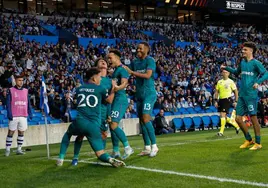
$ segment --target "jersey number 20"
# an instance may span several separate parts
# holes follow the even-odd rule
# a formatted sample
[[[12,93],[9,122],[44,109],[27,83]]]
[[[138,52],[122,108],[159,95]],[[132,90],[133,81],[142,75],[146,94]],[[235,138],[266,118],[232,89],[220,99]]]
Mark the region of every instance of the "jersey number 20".
[[[78,94],[78,98],[81,97],[81,99],[78,105],[78,107],[85,107],[87,106],[92,108],[97,106],[98,102],[98,98],[94,95],[90,94],[91,95],[87,95],[87,97],[83,94]],[[90,98],[93,98],[94,99],[94,103],[92,102],[90,102]]]

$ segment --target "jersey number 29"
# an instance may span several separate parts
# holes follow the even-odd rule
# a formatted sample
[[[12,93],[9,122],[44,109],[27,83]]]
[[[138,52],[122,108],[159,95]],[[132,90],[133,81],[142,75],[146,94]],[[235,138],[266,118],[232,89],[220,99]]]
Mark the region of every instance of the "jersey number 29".
[[[78,94],[78,98],[81,97],[81,99],[78,105],[78,107],[85,107],[87,106],[92,108],[97,106],[98,102],[98,98],[94,95],[91,94],[86,96],[83,94]],[[93,98],[94,99],[94,103],[92,102],[90,102],[90,98]]]

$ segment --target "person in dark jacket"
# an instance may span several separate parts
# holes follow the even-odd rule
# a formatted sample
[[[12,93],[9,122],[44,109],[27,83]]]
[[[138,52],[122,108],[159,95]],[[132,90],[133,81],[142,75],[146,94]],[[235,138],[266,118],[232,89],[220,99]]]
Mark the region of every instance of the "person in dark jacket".
[[[164,111],[165,110],[161,109],[158,115],[155,116],[154,122],[156,135],[165,134],[174,133],[174,131],[169,125],[164,116]]]

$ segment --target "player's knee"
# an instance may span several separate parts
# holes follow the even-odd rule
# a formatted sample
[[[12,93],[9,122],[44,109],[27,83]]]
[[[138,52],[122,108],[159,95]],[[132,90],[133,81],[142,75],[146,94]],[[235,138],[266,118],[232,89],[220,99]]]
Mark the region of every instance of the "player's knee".
[[[118,123],[113,122],[110,124],[110,128],[113,130],[117,128],[118,127]]]
[[[8,136],[13,136],[15,131],[13,131],[9,130],[8,132]]]
[[[24,131],[19,131],[18,129],[18,134],[20,135],[24,135]]]
[[[149,114],[145,114],[142,116],[142,120],[144,124],[148,123],[151,119],[151,118]]]
[[[243,120],[241,116],[237,116],[235,119],[238,124],[243,122]]]
[[[226,113],[221,112],[220,115],[221,119],[222,118],[226,117]]]

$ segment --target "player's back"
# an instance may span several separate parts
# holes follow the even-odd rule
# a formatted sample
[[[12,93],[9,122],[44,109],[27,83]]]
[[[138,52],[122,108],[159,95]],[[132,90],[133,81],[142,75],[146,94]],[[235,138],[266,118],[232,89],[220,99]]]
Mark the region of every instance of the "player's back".
[[[152,74],[150,78],[148,79],[136,77],[136,86],[137,94],[139,94],[145,96],[148,94],[156,94],[156,92],[154,82],[154,76],[156,68],[156,64],[154,59],[152,57],[148,56],[146,58],[142,60],[137,58],[132,62],[132,70],[141,73],[146,73],[147,70],[152,70]]]
[[[77,107],[77,111],[78,113],[77,118],[84,118],[93,122],[95,122],[99,125],[100,125],[102,100],[104,100],[104,96],[106,95],[106,91],[101,85],[97,85],[90,83],[86,84],[85,84],[78,88],[76,93],[78,105]]]

